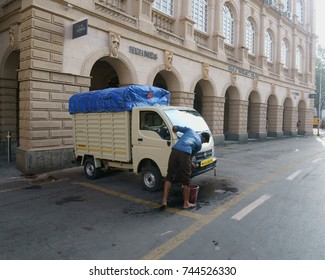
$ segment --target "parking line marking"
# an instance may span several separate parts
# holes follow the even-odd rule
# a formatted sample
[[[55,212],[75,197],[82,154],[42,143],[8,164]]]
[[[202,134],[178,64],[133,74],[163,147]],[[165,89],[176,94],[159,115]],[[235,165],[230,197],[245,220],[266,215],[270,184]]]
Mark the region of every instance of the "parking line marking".
[[[20,190],[23,188],[21,187],[17,187],[13,188],[0,190],[0,193],[4,193],[13,191]]]
[[[95,190],[117,197],[140,204],[149,206],[153,208],[160,208],[161,205],[157,203],[151,201],[145,200],[139,198],[111,190],[107,188],[100,186],[84,182],[77,182],[73,184],[77,184],[81,186]],[[195,219],[201,219],[204,215],[191,212],[192,211],[180,210],[175,208],[169,207],[162,211],[167,211],[172,212],[177,214]]]
[[[241,210],[233,216],[232,215],[231,219],[235,219],[235,220],[239,221],[242,219],[251,212],[259,206],[265,202],[272,197],[269,195],[263,195],[263,196],[253,202]]]
[[[286,178],[287,180],[291,181],[295,178],[301,173],[304,171],[300,169],[298,170]]]

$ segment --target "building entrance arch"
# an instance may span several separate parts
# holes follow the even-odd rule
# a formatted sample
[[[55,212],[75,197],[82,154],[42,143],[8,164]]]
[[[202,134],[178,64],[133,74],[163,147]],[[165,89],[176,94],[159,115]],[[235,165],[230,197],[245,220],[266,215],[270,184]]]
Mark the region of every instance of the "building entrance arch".
[[[17,71],[19,67],[19,51],[12,51],[8,56],[4,63],[4,67],[1,69],[0,78],[0,94],[1,98],[0,105],[0,155],[8,155],[8,136],[10,136],[11,145],[10,154],[13,160],[15,159],[16,149],[19,144],[19,89],[18,76]]]
[[[180,89],[180,84],[179,80],[176,75],[173,71],[161,70],[153,77],[152,85],[158,87],[162,88],[169,91],[171,93],[170,100],[170,104],[174,106],[184,106],[184,101],[181,94]]]
[[[114,87],[119,87],[129,85],[135,83],[132,79],[131,71],[123,61],[119,59],[114,58],[107,56],[108,57],[103,57],[97,60],[94,64],[91,69],[90,76],[92,77],[91,81],[90,90],[95,90]]]
[[[300,100],[298,106],[298,116],[297,129],[297,133],[300,135],[304,135],[307,133],[308,129],[308,120],[307,116],[308,116],[307,112],[307,108],[306,103],[304,100]],[[309,121],[311,124],[310,120]]]

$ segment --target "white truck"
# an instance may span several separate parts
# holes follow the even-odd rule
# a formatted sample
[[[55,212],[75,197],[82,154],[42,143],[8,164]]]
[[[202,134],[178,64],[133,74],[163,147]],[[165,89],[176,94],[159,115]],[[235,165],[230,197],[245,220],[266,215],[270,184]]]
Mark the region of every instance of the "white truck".
[[[172,147],[181,135],[172,131],[174,125],[190,127],[199,133],[205,131],[211,134],[207,124],[201,116],[196,110],[185,107],[162,106],[135,106],[130,111],[112,112],[75,112],[73,115],[74,146],[77,162],[84,166],[84,171],[87,178],[94,179],[100,175],[102,169],[121,169],[131,171],[141,175],[143,186],[150,191],[155,191],[161,188],[163,184],[163,179],[167,173],[168,160]],[[216,167],[216,159],[214,155],[214,146],[213,137],[210,137],[209,143],[204,143],[201,150],[193,158],[193,162],[196,167],[192,172],[192,177],[206,172]]]

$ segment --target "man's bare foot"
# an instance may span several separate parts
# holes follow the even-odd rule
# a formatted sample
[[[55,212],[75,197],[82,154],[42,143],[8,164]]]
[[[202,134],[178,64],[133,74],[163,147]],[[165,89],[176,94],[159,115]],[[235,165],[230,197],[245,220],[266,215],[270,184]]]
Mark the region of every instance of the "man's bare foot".
[[[167,208],[167,204],[166,203],[162,203],[160,207],[161,210],[165,210],[163,209]]]
[[[188,209],[196,207],[196,204],[188,203],[188,204],[183,206],[183,209]]]

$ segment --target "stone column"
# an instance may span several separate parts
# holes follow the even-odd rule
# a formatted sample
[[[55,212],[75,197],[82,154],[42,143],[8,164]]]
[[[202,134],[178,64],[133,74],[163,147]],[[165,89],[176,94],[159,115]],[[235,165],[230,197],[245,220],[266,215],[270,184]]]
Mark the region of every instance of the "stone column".
[[[215,21],[213,37],[213,41],[212,46],[213,44],[213,50],[218,52],[218,58],[221,59],[226,59],[226,56],[224,46],[224,40],[225,38],[223,34],[221,19],[222,17],[222,8],[221,1],[215,1]]]
[[[194,39],[194,26],[195,22],[192,18],[192,12],[191,1],[180,1],[181,9],[182,12],[179,21],[180,19],[180,36],[184,38],[184,44],[185,46],[194,48],[195,44]]]
[[[279,77],[283,77],[283,69],[284,65],[281,60],[281,56],[282,40],[282,30],[283,28],[281,16],[278,21],[277,36],[276,56],[276,72],[281,76]]]
[[[227,140],[239,141],[239,143],[246,143],[248,140],[247,125],[248,105],[248,101],[236,100],[230,100],[229,103],[229,112],[230,118],[227,138],[229,139]]]
[[[140,29],[145,32],[152,33],[153,22],[151,21],[152,13],[152,7],[154,0],[142,0],[138,1],[132,1],[135,8],[134,11],[135,11],[135,15],[139,20],[139,29]]]
[[[241,0],[240,5],[241,5],[240,10],[240,15],[239,34],[239,56],[240,62],[241,60],[243,64],[242,67],[245,68],[250,69],[250,65],[248,61],[248,49],[246,46],[245,38],[246,30],[245,13],[245,9],[247,5],[247,0]]]
[[[175,106],[183,106],[191,108],[193,108],[194,102],[194,93],[181,92],[177,91],[171,91],[170,101],[170,105]]]
[[[282,127],[283,121],[283,106],[274,105],[270,105],[268,106],[267,117],[267,136],[272,137],[282,137],[283,135]]]
[[[286,107],[284,108],[283,121],[283,131],[284,135],[295,136],[297,135],[297,129],[298,113],[297,108],[293,107]]]
[[[220,18],[216,18],[216,4],[214,0],[209,0],[208,3],[208,28],[210,35],[215,33],[215,22],[220,20]],[[214,49],[214,43],[213,36],[209,36],[208,46],[210,49]]]
[[[266,139],[267,135],[266,128],[266,120],[267,108],[267,104],[263,103],[250,103],[250,110],[252,113],[250,116],[250,120],[247,121],[250,123],[250,128],[248,132],[249,133],[249,137],[253,138],[262,139]]]
[[[22,12],[21,35],[20,70],[17,76],[20,83],[20,125],[19,129],[20,140],[16,155],[17,168],[26,174],[35,174],[71,166],[73,157],[72,119],[68,111],[68,100],[73,93],[88,90],[90,83],[90,77],[85,77],[62,73],[63,65],[64,19],[51,13],[35,8],[31,8]]]
[[[267,72],[267,59],[265,55],[265,31],[266,33],[265,26],[266,15],[265,12],[265,7],[263,6],[262,5],[260,17],[261,22],[259,47],[259,67],[263,69],[263,72]]]
[[[314,110],[312,109],[307,109],[303,111],[302,114],[304,117],[301,121],[301,126],[300,131],[305,133],[305,135],[313,135],[313,125],[312,125]]]
[[[213,136],[215,145],[219,145],[224,143],[223,125],[224,119],[224,107],[225,99],[222,97],[210,96],[206,96],[208,97],[204,97],[204,100],[202,110],[202,115],[209,127]]]
[[[294,26],[292,34],[292,49],[291,58],[290,60],[292,64],[291,65],[292,78],[296,81],[298,80],[298,70],[296,66],[296,59],[297,43],[296,45],[297,39],[297,30]]]

